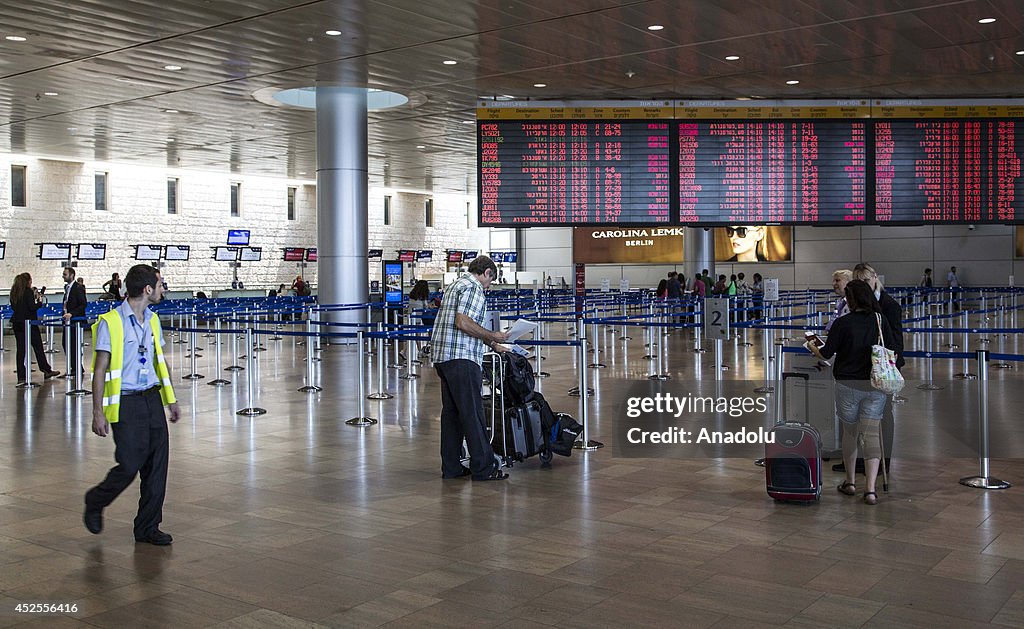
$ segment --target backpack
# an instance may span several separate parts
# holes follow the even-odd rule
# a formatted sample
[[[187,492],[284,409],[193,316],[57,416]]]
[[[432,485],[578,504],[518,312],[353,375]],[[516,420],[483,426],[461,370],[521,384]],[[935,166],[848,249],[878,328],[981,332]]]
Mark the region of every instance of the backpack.
[[[513,352],[505,352],[501,354],[505,363],[504,379],[502,392],[514,406],[522,405],[534,399],[536,394],[534,390],[535,383],[534,372],[528,359]]]

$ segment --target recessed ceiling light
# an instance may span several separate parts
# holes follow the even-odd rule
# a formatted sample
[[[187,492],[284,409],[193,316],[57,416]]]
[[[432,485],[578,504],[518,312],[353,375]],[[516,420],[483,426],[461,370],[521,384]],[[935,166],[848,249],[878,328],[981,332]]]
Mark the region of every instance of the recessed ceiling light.
[[[463,119],[462,124],[472,125],[470,124],[475,124],[475,121],[473,120],[464,120]]]
[[[274,125],[274,123],[263,123],[263,126],[266,127],[273,127]]]
[[[49,92],[44,92],[44,95],[47,96],[59,96],[59,94],[58,92],[48,91]]]
[[[741,101],[748,101],[752,100],[751,97],[736,97],[736,100]]]
[[[728,61],[735,61],[740,59],[740,57],[735,55],[729,55],[724,58]]]
[[[308,173],[305,171],[300,171],[298,174],[302,175],[306,175]]]
[[[419,149],[424,149],[426,148],[425,145],[417,145],[416,148]]]
[[[547,84],[543,83],[536,83],[532,85],[534,86],[532,87],[539,88],[543,88],[547,87]]]
[[[327,30],[326,29],[325,34],[329,36],[339,36],[342,34],[341,31],[337,30]]]
[[[664,25],[655,24],[647,27],[647,30],[654,31],[659,31],[664,29]]]
[[[176,139],[172,138],[165,138],[165,142],[170,143],[174,143]]]
[[[173,109],[166,109],[165,108],[164,113],[169,113],[173,114],[175,113],[179,113],[179,110]]]
[[[77,127],[67,127],[67,131],[73,131],[77,130]]]
[[[169,64],[164,66],[163,66],[165,70],[172,71],[178,71],[182,69],[182,67],[177,65]]]
[[[1024,50],[1020,50],[1015,52],[1016,55],[1024,55]]]
[[[27,40],[27,38],[22,36],[9,35],[4,38],[9,41],[19,42],[23,42]]]
[[[800,83],[800,81],[798,80],[790,80],[786,81],[787,86],[788,85],[796,85]]]
[[[450,60],[444,60],[442,63],[445,65],[456,65],[458,62],[456,60],[452,60],[448,59]]]
[[[986,17],[988,18],[983,18],[978,20],[978,23],[983,24],[988,24],[996,22],[996,18]]]

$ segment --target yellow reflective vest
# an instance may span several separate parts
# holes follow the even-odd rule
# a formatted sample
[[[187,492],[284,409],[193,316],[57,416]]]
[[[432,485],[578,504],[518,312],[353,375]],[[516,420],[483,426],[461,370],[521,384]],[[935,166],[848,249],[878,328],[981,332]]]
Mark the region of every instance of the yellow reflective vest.
[[[99,317],[92,327],[92,344],[95,349],[97,331],[100,321],[106,321],[111,341],[110,362],[105,377],[102,406],[108,423],[115,423],[119,421],[119,414],[122,380],[124,340],[123,321],[117,309],[113,309]],[[154,341],[155,372],[161,384],[160,393],[164,405],[172,404],[176,402],[160,341],[162,334],[158,316],[154,315],[149,319]],[[95,351],[93,357],[92,370],[95,371]]]

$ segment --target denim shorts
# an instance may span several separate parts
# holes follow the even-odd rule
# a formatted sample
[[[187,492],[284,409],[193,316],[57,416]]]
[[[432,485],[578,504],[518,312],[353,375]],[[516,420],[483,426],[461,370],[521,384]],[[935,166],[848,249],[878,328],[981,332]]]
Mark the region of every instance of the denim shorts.
[[[857,422],[860,417],[875,420],[881,420],[886,400],[886,393],[873,389],[862,390],[845,385],[840,381],[836,381],[835,394],[837,414],[842,422],[851,424]]]

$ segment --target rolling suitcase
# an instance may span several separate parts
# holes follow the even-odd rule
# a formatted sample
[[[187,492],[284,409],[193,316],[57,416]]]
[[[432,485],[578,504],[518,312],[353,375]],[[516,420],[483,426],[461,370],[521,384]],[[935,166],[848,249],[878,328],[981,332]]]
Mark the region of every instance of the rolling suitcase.
[[[765,444],[765,470],[768,495],[778,501],[813,502],[820,498],[822,483],[821,439],[818,430],[809,423],[783,420],[774,427],[770,434],[774,438]],[[804,398],[807,403],[809,375],[802,373],[784,373],[780,384],[784,400],[788,380],[802,380],[804,384]]]
[[[492,445],[497,453],[504,457],[520,461],[539,454],[542,460],[550,460],[550,452],[547,446],[546,433],[542,424],[542,411],[540,402],[535,400],[524,404],[512,406],[505,411],[503,434],[495,435]]]

